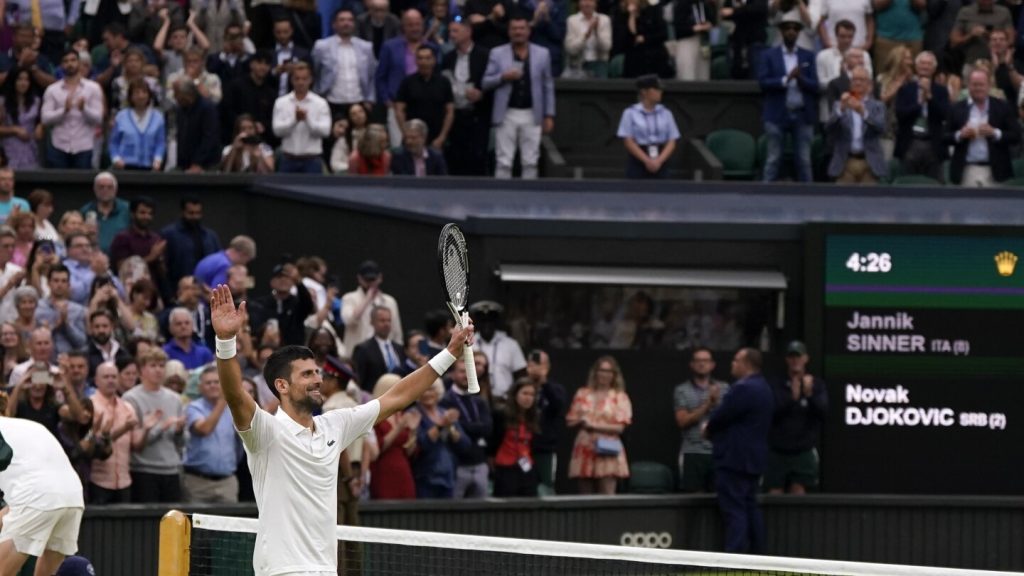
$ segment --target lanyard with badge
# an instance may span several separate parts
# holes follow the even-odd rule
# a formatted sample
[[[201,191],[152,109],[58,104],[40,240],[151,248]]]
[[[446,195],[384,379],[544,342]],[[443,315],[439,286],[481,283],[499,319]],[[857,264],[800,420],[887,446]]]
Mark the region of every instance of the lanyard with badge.
[[[525,423],[520,422],[514,434],[516,449],[519,454],[517,464],[524,473],[529,473],[532,469],[532,463],[530,458],[528,445],[522,440],[525,436]]]
[[[644,117],[647,132],[651,140],[655,140],[658,134],[657,113],[657,109],[652,113],[648,114],[646,111],[642,112]],[[659,144],[648,144],[646,148],[648,156],[653,159],[657,159],[660,153]]]

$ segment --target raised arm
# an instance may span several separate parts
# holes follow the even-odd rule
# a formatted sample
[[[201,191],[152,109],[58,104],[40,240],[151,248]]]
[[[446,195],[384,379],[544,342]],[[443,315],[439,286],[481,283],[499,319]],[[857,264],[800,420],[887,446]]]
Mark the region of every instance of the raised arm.
[[[422,393],[454,363],[456,359],[462,357],[464,344],[472,345],[472,336],[475,331],[471,320],[468,326],[453,328],[451,338],[447,349],[435,356],[430,362],[403,378],[386,393],[379,398],[380,405],[380,412],[377,421],[379,423],[395,412],[403,410],[417,400]]]
[[[235,349],[235,338],[244,325],[246,303],[243,301],[236,310],[229,288],[225,285],[219,285],[214,289],[210,299],[211,319],[217,342],[217,367],[223,395],[231,412],[235,426],[241,432],[249,429],[258,406],[255,401],[242,387],[242,377],[240,365],[231,350]],[[221,358],[227,354],[227,359]]]

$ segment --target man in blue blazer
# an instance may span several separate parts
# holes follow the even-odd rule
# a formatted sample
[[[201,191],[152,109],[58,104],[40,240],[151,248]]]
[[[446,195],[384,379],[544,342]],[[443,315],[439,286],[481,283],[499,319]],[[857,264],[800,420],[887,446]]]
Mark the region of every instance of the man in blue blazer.
[[[440,61],[440,53],[437,46],[423,38],[424,22],[421,13],[415,9],[408,9],[401,16],[402,35],[388,40],[382,45],[375,74],[377,103],[387,106],[387,119],[389,136],[393,145],[402,141],[402,133],[393,110],[393,104],[401,82],[406,76],[416,73],[415,54],[421,44],[429,46],[434,50],[436,59]]]
[[[327,100],[333,115],[347,116],[348,108],[357,103],[361,103],[369,110],[370,106],[376,99],[376,89],[374,76],[377,66],[372,43],[355,36],[355,14],[350,8],[342,8],[335,12],[332,23],[335,34],[327,38],[320,39],[315,43],[312,54],[316,81],[315,91]],[[344,83],[338,80],[345,65],[355,66],[355,82]]]
[[[767,182],[776,181],[779,176],[784,137],[787,133],[792,134],[795,145],[797,179],[802,182],[812,181],[810,150],[817,110],[818,84],[814,53],[795,45],[803,25],[797,16],[787,14],[779,24],[783,40],[783,45],[763,51],[758,69],[759,83],[764,94],[763,105],[764,128],[767,138],[767,157],[764,168],[763,180]]]
[[[497,178],[511,178],[513,161],[518,146],[522,165],[522,179],[533,179],[537,177],[541,135],[552,131],[554,127],[555,106],[554,85],[550,56],[547,49],[530,42],[530,28],[527,19],[521,15],[514,15],[508,23],[510,43],[496,47],[491,51],[483,81],[483,90],[494,91],[492,122],[496,127],[495,141],[497,166],[495,174]]]
[[[761,374],[762,356],[758,349],[744,348],[735,353],[730,373],[737,379],[709,419],[704,432],[712,442],[712,452],[715,469],[715,482],[718,500],[725,526],[725,551],[735,553],[761,552],[764,538],[763,522],[757,499],[760,476],[764,472],[768,455],[768,439],[774,411],[773,393]]]
[[[866,68],[858,67],[850,71],[850,90],[842,94],[839,101],[835,103],[825,127],[834,146],[827,174],[839,183],[850,184],[876,184],[888,175],[888,167],[880,141],[886,127],[886,105],[872,97],[872,80]]]

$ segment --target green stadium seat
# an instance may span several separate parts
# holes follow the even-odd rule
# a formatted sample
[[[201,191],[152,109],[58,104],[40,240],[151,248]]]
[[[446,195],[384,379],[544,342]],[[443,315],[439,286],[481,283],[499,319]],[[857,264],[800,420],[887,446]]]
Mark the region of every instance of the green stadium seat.
[[[1017,178],[1024,178],[1024,158],[1019,158],[1014,160],[1013,160],[1012,164],[1014,176]]]
[[[753,180],[756,175],[756,146],[754,138],[748,133],[732,129],[715,130],[706,137],[705,142],[709,149],[723,165],[723,176],[728,180]]]
[[[710,74],[712,80],[726,80],[731,78],[731,67],[728,55],[723,54],[713,56],[711,61]]]
[[[624,65],[624,54],[618,54],[609,60],[609,78],[621,78],[623,73]]]
[[[895,158],[890,159],[888,168],[889,168],[888,182],[891,183],[898,177],[904,175],[904,170],[902,164],[900,160],[894,157]]]
[[[669,467],[657,462],[645,461],[632,462],[630,469],[630,475],[628,491],[635,494],[665,494],[672,493],[674,482],[673,473]]]
[[[922,175],[901,175],[893,179],[892,184],[898,186],[942,186],[942,183],[930,177]]]

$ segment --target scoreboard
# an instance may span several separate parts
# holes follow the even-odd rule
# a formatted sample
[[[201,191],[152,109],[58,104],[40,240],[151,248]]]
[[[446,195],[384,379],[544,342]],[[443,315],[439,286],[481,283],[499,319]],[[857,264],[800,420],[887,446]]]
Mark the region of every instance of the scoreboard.
[[[820,283],[813,292],[816,310],[807,311],[820,325],[821,374],[828,386],[830,406],[824,437],[823,479],[828,492],[1018,494],[1024,485],[1024,277],[1024,233],[957,228],[869,227],[846,226],[822,230],[813,253],[823,257],[821,274],[811,274]]]

